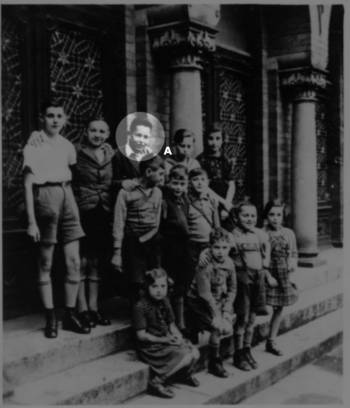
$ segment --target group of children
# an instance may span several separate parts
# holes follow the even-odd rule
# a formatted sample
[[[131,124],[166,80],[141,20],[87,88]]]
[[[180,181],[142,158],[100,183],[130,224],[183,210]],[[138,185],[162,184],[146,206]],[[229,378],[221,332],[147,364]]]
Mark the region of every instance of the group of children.
[[[199,332],[209,331],[209,372],[218,377],[228,377],[219,352],[222,336],[233,335],[235,346],[233,365],[245,371],[258,367],[251,351],[255,317],[270,304],[273,310],[266,350],[276,355],[282,355],[275,342],[284,307],[297,301],[297,290],[288,277],[297,265],[297,249],[293,230],[283,227],[284,205],[278,199],[270,202],[265,206],[263,230],[257,228],[257,208],[247,199],[233,206],[235,190],[233,162],[223,153],[223,134],[220,124],[215,123],[208,130],[205,150],[197,159],[193,159],[194,134],[182,128],[174,134],[175,154],[164,159],[149,152],[146,142],[153,125],[145,118],[136,118],[132,121],[123,153],[114,151],[106,141],[110,135],[109,125],[99,117],[88,122],[84,140],[77,149],[60,134],[66,120],[66,114],[62,104],[50,101],[42,108],[43,130],[32,134],[24,150],[24,177],[29,236],[38,243],[39,291],[46,313],[45,337],[56,338],[58,333],[51,283],[52,254],[58,241],[62,244],[66,262],[65,295],[65,312],[62,322],[63,329],[88,334],[94,326],[111,324],[98,308],[98,288],[104,261],[108,258],[116,271],[126,273],[138,352],[141,359],[150,364],[153,373],[149,385],[150,392],[170,399],[174,394],[168,383],[177,380],[192,386],[200,385],[192,374],[200,353],[192,343]]]

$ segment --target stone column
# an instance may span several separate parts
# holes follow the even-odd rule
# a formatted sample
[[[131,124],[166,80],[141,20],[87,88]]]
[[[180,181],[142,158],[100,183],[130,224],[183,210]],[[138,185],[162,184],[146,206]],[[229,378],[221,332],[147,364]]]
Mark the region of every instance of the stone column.
[[[195,135],[195,155],[203,150],[202,123],[201,81],[200,70],[202,69],[199,58],[193,55],[186,55],[174,59],[171,65],[172,78],[171,99],[171,134],[173,135],[177,129],[184,128],[192,130]]]
[[[220,6],[214,5],[194,5],[183,5],[161,6],[150,8],[148,14],[149,26],[148,31],[150,36],[152,49],[159,65],[165,66],[169,69],[171,85],[171,111],[170,124],[172,137],[177,129],[186,128],[194,132],[195,136],[195,148],[194,155],[199,154],[203,149],[203,139],[201,89],[201,72],[203,62],[208,55],[215,51],[215,35],[217,31],[214,27],[220,18]]]
[[[324,74],[313,70],[308,72],[302,71],[293,72],[282,77],[282,85],[289,90],[293,101],[293,127],[292,131],[293,135],[292,146],[293,155],[292,168],[292,187],[294,228],[297,238],[299,253],[299,264],[302,266],[315,266],[321,263],[318,257],[317,232],[317,214],[318,210],[317,187],[316,112],[316,105],[318,96],[321,91],[325,89],[327,81]]]

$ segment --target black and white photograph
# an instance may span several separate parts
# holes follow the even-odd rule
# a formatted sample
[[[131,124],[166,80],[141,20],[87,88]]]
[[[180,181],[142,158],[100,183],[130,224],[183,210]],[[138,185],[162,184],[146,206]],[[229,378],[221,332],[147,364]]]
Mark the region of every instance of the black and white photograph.
[[[2,220],[2,406],[44,406],[177,405],[281,405],[346,406],[345,323],[343,312],[346,289],[346,202],[346,134],[349,130],[349,67],[349,1],[262,1],[166,2],[1,0]]]

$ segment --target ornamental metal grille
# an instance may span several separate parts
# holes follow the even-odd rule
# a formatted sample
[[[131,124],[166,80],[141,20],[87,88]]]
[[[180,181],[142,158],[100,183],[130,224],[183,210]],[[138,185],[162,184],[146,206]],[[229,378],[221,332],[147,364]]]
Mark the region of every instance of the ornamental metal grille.
[[[84,133],[86,122],[89,118],[98,117],[102,115],[102,95],[101,56],[101,51],[97,41],[87,38],[84,33],[73,30],[59,28],[51,32],[50,41],[50,80],[51,94],[63,100],[69,119],[64,131],[66,137],[73,142],[79,143]]]
[[[22,81],[20,51],[21,41],[20,31],[17,23],[7,18],[3,18],[2,23],[2,131],[3,149],[2,153],[3,165],[3,172],[2,179],[3,183],[4,203],[5,216],[11,215],[15,215],[15,210],[23,200],[22,161],[22,150],[23,146],[21,105],[22,97]]]
[[[316,123],[317,145],[317,166],[318,188],[318,202],[329,202],[330,198],[328,187],[328,160],[327,137],[327,128],[326,105],[324,102],[319,102],[316,107]]]
[[[244,82],[235,74],[227,70],[223,69],[218,72],[219,84],[219,118],[222,123],[226,138],[224,149],[225,153],[234,161],[235,177],[236,188],[235,201],[241,200],[246,194],[247,153],[247,139],[246,135],[247,121],[247,96]]]

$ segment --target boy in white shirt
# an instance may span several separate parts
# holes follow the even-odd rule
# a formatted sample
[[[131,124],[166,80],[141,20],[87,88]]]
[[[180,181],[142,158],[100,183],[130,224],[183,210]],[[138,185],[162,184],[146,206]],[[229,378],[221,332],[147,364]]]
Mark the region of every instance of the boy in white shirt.
[[[66,122],[66,115],[62,103],[50,101],[42,106],[43,124],[41,143],[35,145],[27,144],[24,149],[24,172],[25,200],[28,219],[28,227],[27,232],[34,242],[38,243],[39,253],[38,265],[39,269],[38,281],[40,296],[46,311],[45,337],[50,338],[57,338],[57,320],[54,308],[51,280],[51,271],[55,247],[58,242],[62,243],[67,269],[67,274],[65,280],[65,303],[66,309],[62,323],[63,329],[81,333],[90,333],[90,328],[84,326],[75,313],[75,309],[80,280],[80,270],[79,239],[85,235],[81,227],[78,209],[71,186],[71,180],[72,176],[70,167],[76,163],[76,152],[73,144],[59,134]]]

